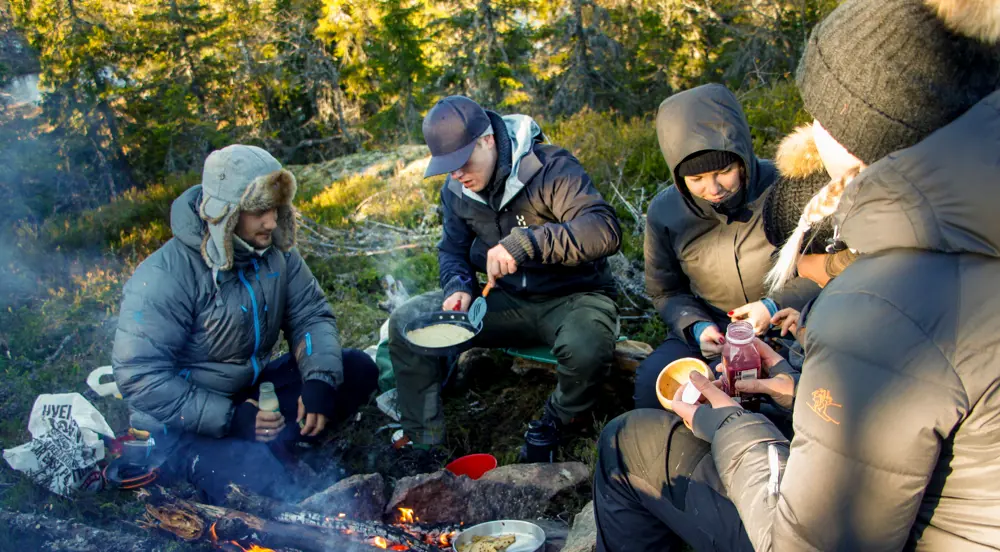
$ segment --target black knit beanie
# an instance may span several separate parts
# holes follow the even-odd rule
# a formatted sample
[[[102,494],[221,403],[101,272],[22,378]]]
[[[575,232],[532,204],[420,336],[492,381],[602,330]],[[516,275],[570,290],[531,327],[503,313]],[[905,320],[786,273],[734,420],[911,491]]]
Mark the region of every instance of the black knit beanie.
[[[807,176],[797,178],[781,175],[771,188],[764,202],[762,216],[766,239],[774,246],[780,248],[794,231],[806,205],[815,194],[830,181],[829,176],[824,170]],[[834,234],[832,219],[827,219],[812,227],[803,240],[803,247],[799,252],[806,254],[825,254],[827,245],[831,243]]]
[[[677,174],[681,177],[690,176],[703,173],[721,170],[733,163],[738,161],[742,166],[742,158],[737,154],[731,152],[719,150],[704,150],[690,155],[681,162],[676,169]]]
[[[935,130],[949,123],[1000,86],[1000,53],[994,41],[996,29],[987,19],[989,15],[996,16],[997,5],[985,0],[845,0],[814,29],[797,70],[797,83],[807,111],[847,150],[869,165],[893,151],[914,145]]]

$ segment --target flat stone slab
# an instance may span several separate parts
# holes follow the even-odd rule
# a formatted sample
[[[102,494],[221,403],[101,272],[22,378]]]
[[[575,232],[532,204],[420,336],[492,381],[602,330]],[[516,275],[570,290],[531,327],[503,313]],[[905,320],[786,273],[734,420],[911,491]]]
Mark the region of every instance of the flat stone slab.
[[[588,468],[580,462],[561,463],[517,464],[495,468],[476,481],[464,476],[456,476],[445,470],[404,478],[399,481],[384,511],[387,516],[394,516],[400,507],[411,508],[422,523],[452,523],[463,522],[467,525],[502,519],[532,519],[541,515],[554,496],[586,482],[590,476]]]

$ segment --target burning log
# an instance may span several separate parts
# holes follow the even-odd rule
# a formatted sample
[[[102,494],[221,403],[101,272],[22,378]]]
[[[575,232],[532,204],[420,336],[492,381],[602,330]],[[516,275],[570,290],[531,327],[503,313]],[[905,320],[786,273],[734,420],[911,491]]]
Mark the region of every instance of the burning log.
[[[310,525],[336,529],[345,533],[363,535],[369,538],[382,538],[390,542],[399,542],[405,544],[415,539],[419,542],[440,547],[449,547],[452,539],[459,529],[458,525],[424,525],[417,522],[411,509],[399,508],[400,513],[398,523],[394,525],[349,519],[344,513],[336,517],[326,516],[268,498],[250,493],[235,484],[231,484],[227,496],[227,504],[234,509],[281,522]]]
[[[381,548],[417,552],[440,552],[444,539],[429,545],[421,536],[414,535],[400,528],[380,523],[355,521],[344,518],[331,518],[308,512],[296,512],[267,499],[250,495],[241,491],[247,504],[257,504],[257,510],[276,517],[272,520],[242,511],[183,500],[161,487],[141,491],[139,496],[147,501],[147,517],[144,521],[145,526],[166,531],[189,541],[210,542],[219,546],[225,544],[254,542],[270,548],[294,548],[305,552],[330,550],[332,543],[360,543]]]
[[[406,545],[421,543],[435,547],[448,548],[451,544],[451,540],[458,532],[460,525],[423,525],[414,518],[413,511],[407,508],[399,508],[400,513],[398,522],[393,525],[371,521],[352,520],[344,513],[336,517],[325,516],[302,508],[248,492],[237,485],[230,485],[226,503],[232,508],[281,522],[330,528],[352,535],[362,535],[371,539],[381,539]]]

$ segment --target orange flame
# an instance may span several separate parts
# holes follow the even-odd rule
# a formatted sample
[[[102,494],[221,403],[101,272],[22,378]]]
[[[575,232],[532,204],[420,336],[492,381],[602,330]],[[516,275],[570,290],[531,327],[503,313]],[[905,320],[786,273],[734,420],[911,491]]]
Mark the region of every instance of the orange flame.
[[[380,536],[373,537],[373,544],[378,547],[384,549],[388,548],[388,543],[384,538]]]
[[[439,538],[439,544],[446,547],[451,544],[452,533],[442,533]]]
[[[405,523],[414,523],[413,509],[401,507],[397,509],[401,512],[400,518],[400,522]]]
[[[246,552],[275,552],[273,549],[262,547],[256,544],[251,544],[250,548],[245,548],[236,541],[234,540],[229,542],[242,550]]]
[[[211,526],[209,531],[210,535],[210,539],[213,544],[216,544],[218,541],[218,536],[216,532],[216,528],[217,522],[214,522]]]
[[[341,519],[346,518],[346,514],[344,513],[339,513],[337,517]]]
[[[409,546],[398,544],[400,545],[394,545],[389,548],[391,550],[404,552],[410,550]]]

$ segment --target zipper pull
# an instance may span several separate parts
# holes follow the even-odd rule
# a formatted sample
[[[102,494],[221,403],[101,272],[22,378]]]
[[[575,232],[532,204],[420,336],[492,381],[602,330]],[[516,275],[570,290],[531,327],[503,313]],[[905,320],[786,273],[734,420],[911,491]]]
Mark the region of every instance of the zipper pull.
[[[780,493],[781,469],[777,444],[771,443],[768,447],[769,478],[767,483],[768,499],[769,505],[773,507],[777,502],[778,497]]]

